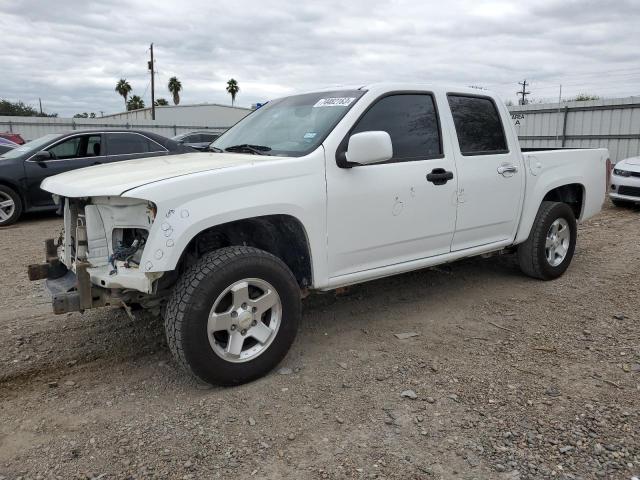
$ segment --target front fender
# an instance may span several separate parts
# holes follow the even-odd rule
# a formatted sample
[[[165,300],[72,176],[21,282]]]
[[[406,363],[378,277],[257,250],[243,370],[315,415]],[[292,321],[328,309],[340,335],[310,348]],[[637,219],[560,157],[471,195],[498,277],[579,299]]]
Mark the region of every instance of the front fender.
[[[306,231],[311,252],[313,279],[327,279],[326,260],[325,224],[326,194],[323,166],[323,151],[317,158],[305,158],[278,161],[268,165],[208,172],[174,178],[140,187],[127,192],[123,195],[150,200],[157,206],[156,218],[151,228],[141,261],[141,268],[146,272],[164,272],[174,270],[188,245],[197,234],[211,227],[239,220],[270,215],[288,215],[297,219]]]

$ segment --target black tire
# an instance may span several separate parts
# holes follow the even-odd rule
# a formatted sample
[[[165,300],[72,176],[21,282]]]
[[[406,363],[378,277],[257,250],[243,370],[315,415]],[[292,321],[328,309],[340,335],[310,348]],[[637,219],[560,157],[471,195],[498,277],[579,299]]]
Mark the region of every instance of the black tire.
[[[213,251],[205,255],[182,275],[175,286],[164,311],[165,328],[169,347],[175,359],[185,370],[206,383],[221,385],[235,385],[242,384],[263,376],[275,367],[286,355],[296,335],[301,315],[301,296],[300,289],[293,274],[280,259],[264,251],[252,247],[232,246]],[[230,286],[239,281],[248,278],[256,278],[269,282],[277,292],[282,306],[280,325],[271,343],[256,357],[241,363],[235,363],[224,359],[216,353],[210,343],[207,328],[209,314],[217,298]]]
[[[523,273],[534,278],[545,280],[555,279],[563,274],[571,262],[574,253],[577,236],[577,228],[576,221],[573,211],[569,205],[559,202],[543,201],[540,207],[527,240],[518,246],[518,258],[520,267]],[[563,218],[568,224],[570,233],[569,244],[565,257],[559,265],[553,266],[547,259],[545,244],[550,227],[558,218]]]
[[[13,210],[11,214],[8,218],[4,219],[0,218],[0,227],[8,226],[16,222],[20,217],[22,213],[23,208],[22,201],[19,195],[12,189],[4,185],[0,185],[0,193],[4,194],[0,196],[0,201],[5,200],[7,195],[14,202],[14,206]]]
[[[628,201],[624,200],[610,198],[614,206],[622,208],[628,208],[632,206],[633,206],[633,202]]]

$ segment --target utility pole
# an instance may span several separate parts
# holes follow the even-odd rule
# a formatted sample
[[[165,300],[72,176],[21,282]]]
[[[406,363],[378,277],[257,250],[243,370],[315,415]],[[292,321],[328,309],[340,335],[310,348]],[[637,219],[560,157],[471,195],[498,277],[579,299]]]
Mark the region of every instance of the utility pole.
[[[39,98],[39,102],[40,114],[41,115],[43,114],[42,105],[41,98]]]
[[[153,43],[151,43],[150,48],[150,60],[148,64],[151,75],[151,102],[152,116],[152,120],[155,120],[155,102],[154,79],[154,62],[153,47]]]
[[[522,82],[518,82],[519,85],[522,85],[522,90],[517,92],[516,91],[517,95],[521,95],[522,97],[520,101],[519,102],[520,105],[525,105],[527,104],[526,95],[530,95],[530,92],[526,91],[526,88],[528,84],[526,80],[526,79]]]

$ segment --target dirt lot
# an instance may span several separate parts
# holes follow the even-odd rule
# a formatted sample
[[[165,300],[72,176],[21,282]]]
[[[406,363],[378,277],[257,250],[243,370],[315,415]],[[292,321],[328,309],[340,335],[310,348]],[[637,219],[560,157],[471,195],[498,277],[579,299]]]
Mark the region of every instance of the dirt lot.
[[[576,258],[565,276],[553,282],[534,281],[521,275],[510,257],[475,259],[354,287],[345,295],[325,294],[307,298],[299,336],[281,369],[252,384],[227,389],[199,386],[175,367],[165,344],[161,322],[149,318],[133,321],[116,309],[53,317],[41,284],[26,281],[26,264],[41,260],[43,239],[56,233],[61,220],[47,216],[32,217],[0,234],[0,479],[77,478],[416,478],[510,479],[557,478],[629,478],[640,473],[640,212],[610,208],[580,228]],[[400,341],[393,333],[415,332],[420,335]]]

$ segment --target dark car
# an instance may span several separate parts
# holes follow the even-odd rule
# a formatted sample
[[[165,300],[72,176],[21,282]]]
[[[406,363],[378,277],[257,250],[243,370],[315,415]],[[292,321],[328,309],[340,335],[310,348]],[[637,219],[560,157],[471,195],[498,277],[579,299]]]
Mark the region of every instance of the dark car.
[[[1,155],[14,148],[18,147],[18,144],[4,138],[0,137],[0,155]]]
[[[204,132],[191,132],[178,135],[171,138],[181,144],[186,145],[192,148],[202,151],[206,150],[209,145],[215,140],[220,137],[221,133],[215,133],[203,131]]]
[[[194,152],[194,150],[160,135],[143,131],[110,129],[101,131],[76,131],[64,134],[50,134],[20,146],[0,155],[0,227],[14,223],[23,212],[56,209],[52,195],[39,187],[44,178],[68,171],[99,164],[138,158]]]

